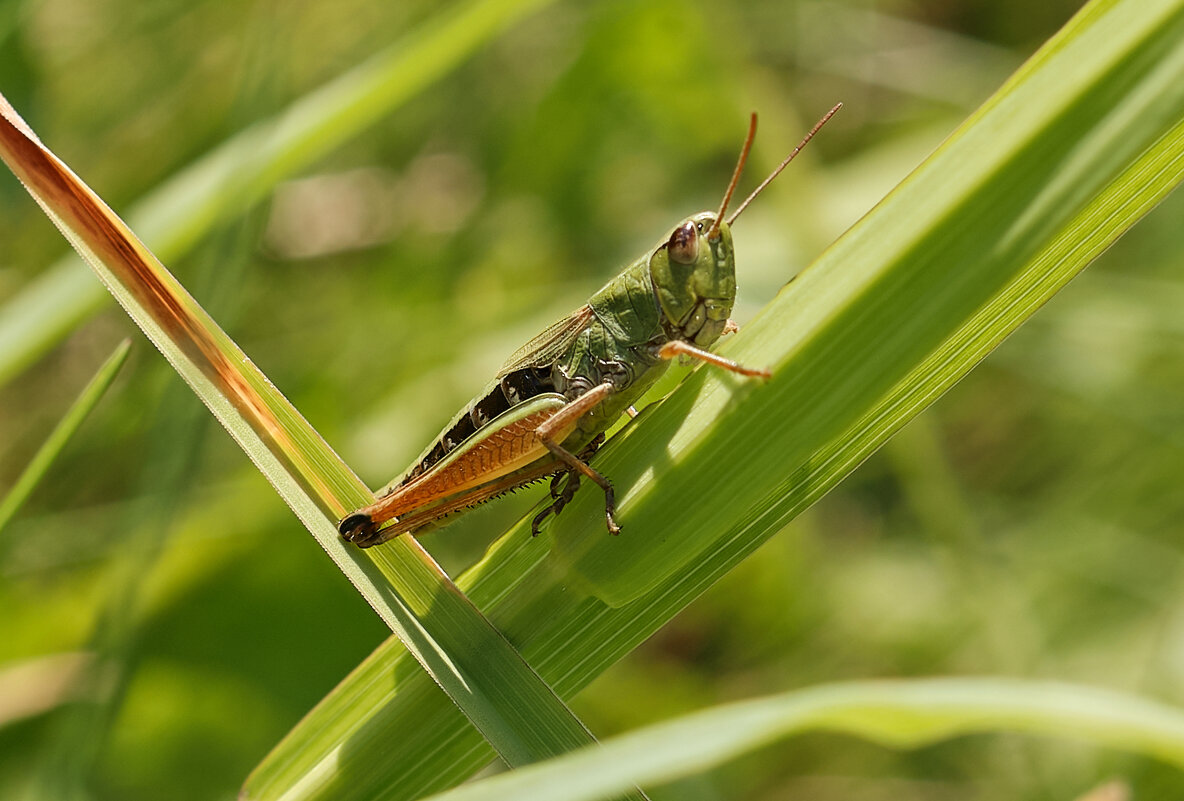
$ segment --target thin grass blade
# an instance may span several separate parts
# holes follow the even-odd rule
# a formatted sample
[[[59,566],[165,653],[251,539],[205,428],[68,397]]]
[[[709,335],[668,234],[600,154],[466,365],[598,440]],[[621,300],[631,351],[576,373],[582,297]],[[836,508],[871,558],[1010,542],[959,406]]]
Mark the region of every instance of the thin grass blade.
[[[0,533],[2,531],[48,471],[57,457],[111,385],[130,352],[130,340],[124,340],[115,349],[91,379],[26,467],[0,503]]]

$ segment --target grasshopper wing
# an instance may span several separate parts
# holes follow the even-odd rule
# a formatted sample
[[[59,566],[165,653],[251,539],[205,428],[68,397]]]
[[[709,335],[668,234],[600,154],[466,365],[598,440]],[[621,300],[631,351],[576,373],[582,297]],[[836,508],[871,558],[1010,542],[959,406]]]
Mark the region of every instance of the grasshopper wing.
[[[498,373],[497,378],[502,378],[510,373],[524,368],[550,365],[562,354],[567,352],[571,344],[581,332],[585,330],[592,321],[594,314],[591,305],[585,305],[550,326],[509,357]]]

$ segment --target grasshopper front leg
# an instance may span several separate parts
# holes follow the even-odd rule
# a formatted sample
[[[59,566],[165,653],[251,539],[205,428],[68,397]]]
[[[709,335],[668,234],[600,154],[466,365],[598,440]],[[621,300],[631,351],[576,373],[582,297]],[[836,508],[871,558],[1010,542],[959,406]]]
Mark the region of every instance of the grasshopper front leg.
[[[772,374],[768,369],[746,367],[734,361],[715,354],[682,340],[672,340],[662,345],[658,350],[658,357],[668,360],[681,356],[688,356],[740,375],[769,379]]]
[[[615,509],[614,490],[610,481],[574,454],[564,448],[556,439],[556,432],[569,430],[572,425],[615,391],[614,385],[609,381],[595,387],[564,406],[534,431],[542,444],[558,459],[571,470],[588,478],[601,487],[605,496],[605,508],[607,528],[610,534],[615,535],[621,531],[614,518]],[[542,522],[536,518],[536,523]]]

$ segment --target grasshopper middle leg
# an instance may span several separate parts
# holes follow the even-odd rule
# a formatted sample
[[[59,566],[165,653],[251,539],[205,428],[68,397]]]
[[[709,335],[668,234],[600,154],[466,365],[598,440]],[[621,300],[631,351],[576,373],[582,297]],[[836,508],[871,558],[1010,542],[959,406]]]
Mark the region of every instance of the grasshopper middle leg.
[[[574,454],[564,448],[554,438],[555,432],[563,430],[595,407],[615,391],[614,385],[610,382],[606,382],[593,388],[566,405],[536,429],[536,433],[543,445],[571,471],[587,477],[601,487],[605,496],[605,506],[606,522],[609,533],[615,535],[621,531],[614,518],[615,509],[614,490],[610,481]]]
[[[532,536],[537,536],[540,532],[540,527],[547,517],[554,515],[558,515],[574,496],[580,485],[580,472],[565,467],[563,472],[556,474],[552,479],[549,490],[552,502],[534,517],[531,528]],[[605,441],[605,436],[602,432],[577,455],[578,459],[586,464]]]
[[[580,484],[580,473],[565,468],[564,472],[555,475],[552,480],[550,491],[552,502],[535,516],[532,521],[531,528],[532,537],[539,534],[542,523],[551,515],[557,515],[573,497]]]
[[[750,368],[681,340],[672,340],[662,345],[658,351],[658,356],[663,359],[671,359],[681,356],[691,357],[731,372],[746,376],[768,379],[772,375],[769,370],[760,368]]]

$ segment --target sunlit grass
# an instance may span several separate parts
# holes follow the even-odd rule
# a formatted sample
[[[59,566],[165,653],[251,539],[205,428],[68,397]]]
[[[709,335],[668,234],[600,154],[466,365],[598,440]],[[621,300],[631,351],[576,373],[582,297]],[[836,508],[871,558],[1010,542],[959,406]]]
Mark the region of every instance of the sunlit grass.
[[[763,119],[750,179],[778,160],[820,110],[843,99],[844,114],[738,225],[741,333],[730,354],[776,366],[777,378],[757,391],[701,373],[605,452],[604,469],[631,490],[623,539],[605,538],[590,496],[538,541],[514,530],[458,582],[565,698],[591,681],[577,708],[598,736],[717,703],[850,677],[984,673],[1065,678],[1178,702],[1176,671],[1180,430],[1178,307],[1181,203],[1170,200],[862,469],[749,558],[739,561],[961,374],[1130,219],[1165,189],[1171,135],[1135,157],[1174,106],[1156,102],[1156,86],[1179,84],[1169,38],[1152,39],[1086,91],[1089,72],[1159,5],[1146,3],[1107,30],[1106,41],[985,129],[978,148],[949,149],[940,186],[901,206],[810,270],[753,321],[781,285],[886,191],[1069,14],[1054,4],[1018,16],[974,3],[962,17],[908,21],[831,6],[776,8],[727,3],[704,10],[662,1],[554,6],[510,29],[387,119],[380,119],[332,156],[305,150],[279,173],[310,175],[309,187],[379,186],[328,209],[329,217],[406,188],[417,208],[388,208],[379,240],[315,257],[274,243],[279,208],[224,226],[270,190],[264,181],[240,196],[211,195],[215,218],[178,205],[169,219],[190,238],[169,265],[372,487],[389,480],[518,344],[584,298],[682,215],[716,203],[750,109]],[[161,360],[143,358],[6,530],[20,545],[0,567],[1,659],[83,649],[119,599],[124,690],[102,699],[90,727],[65,736],[60,704],[0,731],[0,796],[37,763],[98,797],[202,799],[232,794],[246,772],[381,636],[375,618],[224,436],[145,443],[145,432],[166,431]],[[56,28],[44,4],[4,42],[6,57],[32,54],[37,70],[4,78],[42,135],[105,195],[150,199],[152,182],[256,125],[434,15],[434,7],[328,8],[280,19],[260,10],[232,22],[201,2],[169,17],[96,8],[93,29],[127,37],[119,48]],[[671,791],[678,797],[852,796],[832,780],[847,775],[868,794],[941,782],[955,793],[997,799],[1075,797],[1110,776],[1124,777],[1138,796],[1168,797],[1179,773],[1142,757],[1084,751],[1039,739],[969,738],[906,755],[804,735],[784,748],[716,768]],[[480,767],[493,753],[393,640],[289,737],[256,777],[340,796],[420,797]],[[78,269],[35,305],[29,278],[62,248],[14,182],[0,195],[4,318],[70,338],[8,385],[0,414],[13,478],[113,342],[133,329],[111,311],[80,328],[69,286],[101,299],[92,277]],[[459,519],[422,542],[450,570],[464,566],[540,496],[528,491]],[[1016,242],[1085,247],[1027,253],[980,316],[922,360],[901,353],[931,346],[990,279],[982,267]],[[1065,126],[1030,140],[1047,160],[984,177],[990,157],[1006,166],[1041,119]],[[786,465],[859,404],[884,411],[848,425],[802,470]],[[148,504],[160,559],[125,559]],[[990,201],[933,222],[978,175]],[[669,496],[701,525],[677,533],[664,525]],[[163,474],[146,455],[172,447],[185,470]],[[0,361],[46,348],[43,338],[5,347]],[[880,397],[885,375],[910,361],[918,368]],[[1091,121],[1081,98],[1104,98],[1107,118]],[[341,120],[314,141],[353,135]],[[933,243],[898,259],[909,236]],[[272,170],[264,147],[245,170]],[[764,511],[730,521],[733,505]],[[217,311],[232,296],[239,315]]]

